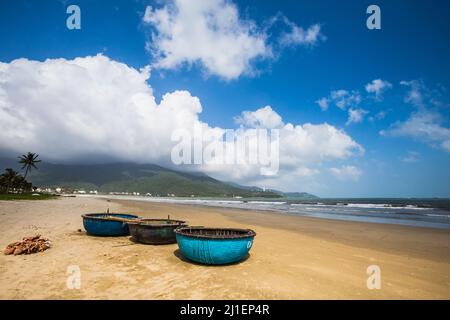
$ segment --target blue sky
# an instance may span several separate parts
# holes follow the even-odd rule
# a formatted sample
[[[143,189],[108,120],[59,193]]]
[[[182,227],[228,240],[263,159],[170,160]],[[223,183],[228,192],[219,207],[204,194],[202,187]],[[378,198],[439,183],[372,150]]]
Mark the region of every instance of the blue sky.
[[[198,49],[199,55],[191,56],[193,48],[182,49],[171,56],[180,63],[169,63],[160,57],[169,55],[162,49],[164,37],[161,20],[155,19],[157,10],[168,8],[168,12],[175,16],[177,3],[158,1],[1,1],[0,6],[0,61],[7,65],[19,58],[41,61],[60,58],[68,60],[100,54],[138,70],[148,65],[152,66],[148,83],[157,102],[167,93],[183,90],[200,99],[202,108],[199,119],[211,127],[236,128],[235,117],[245,111],[255,111],[269,105],[282,119],[284,124],[303,125],[309,123],[316,125],[327,124],[343,132],[365,151],[345,156],[304,157],[303,152],[296,161],[296,167],[283,170],[286,176],[268,180],[251,175],[236,176],[235,181],[297,191],[308,191],[322,196],[373,197],[450,197],[450,44],[450,22],[446,15],[450,10],[450,3],[446,1],[234,1],[220,2],[216,6],[230,6],[238,12],[238,20],[243,28],[232,32],[250,35],[253,45],[264,43],[264,48],[255,51],[245,67],[230,76],[231,65],[224,65],[213,49]],[[375,3],[381,8],[382,30],[366,29],[366,7]],[[77,4],[81,9],[81,30],[69,30],[66,26],[68,4]],[[283,34],[293,35],[293,25],[305,32],[318,25],[321,31],[310,39],[299,38],[280,45]],[[7,151],[18,151],[30,145],[18,138],[13,149],[5,140],[12,140],[4,133],[0,147]],[[341,108],[337,106],[339,98],[332,98],[340,90],[348,98],[357,98]],[[366,86],[376,79],[383,80],[384,90],[368,92]],[[229,46],[245,56],[253,48],[242,51],[231,41]],[[18,92],[5,85],[10,102]],[[326,98],[328,107],[323,111],[316,101]],[[350,109],[361,115],[349,122]],[[188,29],[189,21],[179,18],[178,23]],[[288,171],[299,169],[304,173],[297,177]],[[74,90],[80,97],[84,91],[75,85]],[[63,157],[47,157],[51,160],[68,161]],[[172,39],[171,48],[178,48],[179,43]],[[41,155],[52,151],[42,147]],[[220,179],[223,175],[206,171]],[[214,67],[208,67],[207,61],[212,61]],[[277,23],[268,23],[277,16]],[[80,154],[92,152],[80,149]],[[303,145],[292,145],[293,150]]]

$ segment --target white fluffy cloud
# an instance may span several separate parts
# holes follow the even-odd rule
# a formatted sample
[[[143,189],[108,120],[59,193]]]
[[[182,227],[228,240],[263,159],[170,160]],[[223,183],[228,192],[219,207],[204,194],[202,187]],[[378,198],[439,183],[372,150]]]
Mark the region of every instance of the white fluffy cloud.
[[[365,88],[368,93],[372,93],[375,94],[375,98],[381,101],[383,92],[384,92],[389,89],[392,88],[392,84],[390,82],[380,79],[376,79],[371,82],[367,84],[366,84]]]
[[[252,181],[264,181],[272,187],[285,187],[281,181],[286,181],[312,176],[319,173],[319,169],[315,168],[318,164],[335,160],[346,159],[352,156],[362,154],[365,150],[342,130],[325,123],[321,124],[310,124],[312,123],[298,124],[286,123],[281,120],[283,119],[269,106],[253,111],[244,111],[240,116],[236,118],[238,123],[244,126],[241,130],[240,134],[244,134],[253,128],[274,128],[279,130],[279,159],[280,167],[279,173],[276,177],[278,185],[266,177],[260,177],[259,166],[243,165],[235,165],[231,166],[223,165],[212,165],[204,166],[203,169],[207,172],[223,179],[231,179],[239,180],[241,176],[245,176]]]
[[[235,122],[240,125],[244,127],[253,128],[267,128],[269,129],[282,127],[283,123],[282,118],[275,112],[273,110],[270,106],[266,106],[255,111],[245,111],[239,116],[235,117]]]
[[[363,172],[358,168],[354,166],[342,166],[339,168],[330,168],[331,173],[338,179],[342,181],[352,180],[353,181],[358,181]]]
[[[346,110],[348,114],[348,119],[345,125],[349,125],[353,123],[358,123],[362,122],[364,118],[368,111],[358,107],[361,102],[362,98],[358,91],[354,91],[350,92],[343,89],[331,91],[328,97],[323,97],[314,102],[318,104],[322,111],[326,111],[331,103],[340,109],[345,111]]]
[[[363,121],[365,116],[369,113],[369,111],[359,107],[363,99],[367,99],[367,95],[363,97],[358,90],[349,91],[344,89],[332,90],[327,97],[323,97],[315,101],[321,109],[322,111],[326,111],[330,105],[334,105],[340,109],[346,111],[348,114],[346,125],[349,125],[353,123],[359,123]],[[376,100],[379,102],[383,100],[383,93],[392,87],[391,83],[385,80],[380,79],[376,79],[365,85],[365,89],[368,94],[373,94]],[[386,115],[386,111],[380,111],[374,116],[368,118],[372,121],[382,119]]]
[[[315,102],[318,104],[322,111],[326,111],[327,110],[329,106],[329,102],[330,102],[328,98],[324,97],[319,99]]]
[[[359,123],[363,120],[368,111],[358,107],[365,98],[368,96],[362,97],[358,90],[349,91],[344,89],[340,89],[329,92],[331,93],[327,97],[323,97],[315,101],[318,104],[322,111],[326,111],[331,104],[333,104],[341,110],[347,110],[348,114],[348,119],[346,123],[348,125],[352,123]],[[365,89],[368,94],[373,94],[376,100],[379,102],[383,100],[383,93],[392,87],[391,83],[385,80],[379,79],[375,79],[366,85],[365,84]],[[369,118],[372,120],[381,119],[385,116],[385,112],[381,111],[375,116]],[[402,84],[407,84],[402,82]]]
[[[201,101],[186,91],[176,91],[165,94],[158,104],[147,81],[150,75],[148,68],[137,70],[102,55],[72,59],[49,59],[43,62],[20,59],[0,65],[0,149],[16,153],[31,151],[39,153],[42,157],[54,161],[90,161],[94,159],[106,162],[120,160],[170,164],[171,151],[175,143],[170,139],[175,130],[183,129],[195,135],[194,127],[200,127],[208,136],[221,135],[226,129],[213,127],[199,119],[202,109]],[[253,111],[245,111],[237,118],[241,126],[238,133],[243,134],[252,128],[277,128],[280,132],[280,170],[277,180],[283,182],[283,176],[296,177],[313,175],[318,172],[314,165],[348,158],[363,151],[362,147],[343,131],[328,124],[297,124],[287,123],[269,106]],[[262,179],[257,166],[224,165],[220,166],[209,165],[196,167],[220,178],[245,182],[249,179]]]
[[[271,55],[270,49],[265,42],[265,35],[258,32],[253,22],[240,19],[237,7],[229,2],[221,0],[204,1],[192,0],[177,0],[170,6],[165,6],[159,10],[148,6],[145,11],[144,22],[152,25],[156,30],[152,39],[152,47],[156,60],[155,67],[166,69],[176,68],[184,63],[191,64],[199,62],[204,66],[209,73],[216,74],[228,79],[236,78],[245,73],[251,72],[250,60]]]
[[[423,85],[421,81],[416,80],[412,80],[410,81],[401,81],[400,84],[409,87],[410,89],[406,96],[405,95],[404,101],[413,105],[417,107],[422,107],[424,106],[422,90],[423,89]]]
[[[281,156],[285,158],[283,163],[295,165],[300,163],[307,164],[334,159],[344,159],[349,157],[354,154],[363,152],[363,148],[342,130],[339,129],[326,123],[322,124],[316,124],[306,123],[302,125],[288,123],[283,126],[280,134],[282,141],[280,145],[281,152]]]
[[[190,127],[199,122],[198,115],[202,109],[199,99],[192,96],[188,91],[177,91],[164,95],[160,104],[156,103],[152,90],[145,81],[149,78],[148,68],[139,71],[101,55],[93,57],[77,58],[73,60],[51,59],[41,62],[24,59],[15,60],[10,63],[0,63],[0,126],[2,130],[0,134],[0,148],[17,151],[36,150],[45,157],[50,157],[56,160],[67,160],[81,155],[102,154],[125,160],[135,160],[156,161],[170,152],[170,134],[173,129],[179,127]]]
[[[409,81],[400,81],[401,84],[410,88],[405,96],[404,101],[415,107],[415,111],[413,111],[405,121],[399,121],[390,126],[387,130],[380,131],[380,134],[386,136],[397,136],[410,137],[428,144],[434,147],[443,149],[445,151],[450,152],[450,129],[443,125],[444,121],[443,117],[440,112],[429,107],[437,102],[434,97],[429,97],[429,91],[420,80],[413,80]]]
[[[350,92],[341,88],[340,90],[335,90],[330,93],[329,97],[324,97],[316,101],[323,110],[324,102],[327,101],[327,107],[329,103],[334,103],[336,107],[340,108],[340,109],[344,110],[348,107],[354,107],[358,106],[361,101],[361,97],[358,91],[354,91]]]
[[[439,147],[448,152],[450,152],[450,129],[446,128],[441,125],[441,116],[437,113],[429,111],[421,111],[412,113],[406,121],[402,122],[398,122],[393,125],[387,130],[379,132],[383,135],[411,137],[429,144],[435,147]]]
[[[365,116],[368,112],[369,111],[360,108],[354,109],[352,109],[352,108],[348,110],[348,119],[346,123],[346,125],[350,125],[352,123],[358,123],[362,122]]]
[[[269,36],[264,28],[258,27],[254,21],[240,18],[238,7],[229,0],[174,0],[159,8],[147,7],[143,19],[144,23],[152,28],[151,40],[147,43],[147,47],[152,53],[155,60],[153,67],[161,69],[172,69],[185,65],[200,64],[207,74],[217,75],[228,80],[237,78],[242,75],[250,75],[254,73],[252,62],[257,59],[261,60],[273,57],[273,49],[268,40]],[[284,45],[310,45],[315,43],[321,34],[319,25],[314,25],[305,30],[284,18],[291,30],[283,35]]]
[[[281,36],[279,41],[281,45],[285,46],[300,45],[298,44],[305,45],[313,45],[315,44],[324,37],[320,34],[321,29],[320,25],[316,24],[311,26],[306,30],[290,22],[288,22],[289,27],[291,28],[291,32],[283,33]]]

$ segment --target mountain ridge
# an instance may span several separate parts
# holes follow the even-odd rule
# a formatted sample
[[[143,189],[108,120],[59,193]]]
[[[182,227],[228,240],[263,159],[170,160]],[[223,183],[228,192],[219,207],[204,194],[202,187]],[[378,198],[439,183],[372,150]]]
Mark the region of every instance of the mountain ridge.
[[[258,187],[249,187],[229,182],[220,181],[201,172],[192,172],[180,171],[163,167],[155,164],[138,164],[130,162],[118,162],[102,164],[55,164],[48,162],[40,162],[38,170],[33,170],[27,177],[35,186],[52,188],[59,187],[74,190],[97,190],[102,193],[117,192],[136,192],[161,196],[172,195],[183,197],[189,196],[240,197],[253,198],[257,197],[266,198],[280,198],[285,197],[285,193],[274,190],[264,190]],[[9,167],[19,171],[21,166],[12,159],[0,158],[0,170]],[[304,193],[310,198],[315,196]]]

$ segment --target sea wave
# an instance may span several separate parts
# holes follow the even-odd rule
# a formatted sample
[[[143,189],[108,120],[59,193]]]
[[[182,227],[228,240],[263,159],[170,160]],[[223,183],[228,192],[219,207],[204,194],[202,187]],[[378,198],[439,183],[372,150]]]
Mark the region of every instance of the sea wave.
[[[286,202],[276,201],[248,201],[247,203],[251,204],[255,204],[272,205],[281,205],[286,204]]]
[[[351,208],[374,209],[399,209],[426,210],[430,210],[434,208],[428,207],[420,207],[416,205],[396,205],[384,203],[379,204],[371,203],[335,203],[331,204],[317,203],[293,203],[292,206],[307,207],[341,207],[339,208],[346,207]]]
[[[450,229],[450,215],[448,215],[448,210],[439,208],[421,207],[431,204],[425,203],[412,204],[393,202],[394,203],[382,202],[378,203],[338,202],[329,203],[323,202],[315,202],[295,203],[280,201],[273,201],[237,199],[199,199],[146,197],[142,196],[121,196],[97,195],[93,197],[150,202],[157,202],[215,207],[228,208],[263,211],[270,211],[295,215],[339,220],[358,221],[410,225],[428,227]],[[91,197],[90,195],[83,195],[87,197]]]

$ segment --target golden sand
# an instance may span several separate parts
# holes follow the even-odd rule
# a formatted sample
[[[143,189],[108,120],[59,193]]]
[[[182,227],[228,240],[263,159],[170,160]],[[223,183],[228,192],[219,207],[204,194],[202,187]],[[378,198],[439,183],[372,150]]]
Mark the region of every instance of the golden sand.
[[[450,231],[434,229],[367,223],[336,221],[252,211],[182,205],[124,201],[111,201],[89,198],[65,198],[45,201],[0,201],[0,248],[24,237],[39,234],[52,240],[53,248],[37,254],[16,256],[0,254],[0,299],[220,299],[450,299]],[[135,244],[126,237],[94,237],[85,235],[80,214],[91,212],[105,212],[108,207],[112,211],[136,213],[147,218],[166,218],[169,213],[172,219],[188,220],[191,225],[250,228],[258,232],[248,260],[238,264],[226,266],[204,266],[187,262],[180,253],[176,244],[159,246]],[[366,272],[369,265],[378,265],[381,271],[381,289],[368,290],[366,283],[368,276]],[[79,266],[81,273],[81,289],[67,289],[68,266]]]

